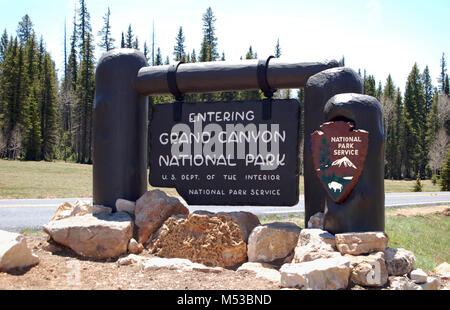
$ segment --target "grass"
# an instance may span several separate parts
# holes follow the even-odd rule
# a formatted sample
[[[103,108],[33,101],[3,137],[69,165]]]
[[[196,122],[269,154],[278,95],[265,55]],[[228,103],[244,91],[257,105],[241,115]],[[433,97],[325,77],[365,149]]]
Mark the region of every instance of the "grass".
[[[385,193],[390,193],[411,192],[416,182],[415,180],[385,180]],[[425,192],[438,192],[440,191],[440,187],[438,184],[434,185],[432,184],[431,180],[421,180],[422,186],[422,191]]]
[[[92,197],[92,166],[71,163],[59,162],[27,162],[0,160],[0,198],[4,199],[37,198],[61,198],[78,197],[83,198],[88,197]]]
[[[394,248],[404,248],[413,252],[416,258],[416,268],[421,268],[425,270],[432,270],[441,263],[450,261],[450,240],[449,236],[450,228],[450,217],[436,214],[428,214],[424,215],[417,215],[408,217],[400,216],[386,216],[386,232],[389,237],[389,242],[388,246]]]
[[[52,162],[16,161],[4,160],[0,159],[0,199],[27,199],[34,198],[38,199],[45,198],[87,198],[92,197],[93,184],[92,177],[93,173],[92,169],[92,165],[85,165],[60,161]],[[178,195],[175,189],[164,188],[169,195]],[[149,190],[154,188],[148,185]]]
[[[386,222],[385,231],[389,238],[388,247],[395,248],[403,248],[413,252],[415,256],[416,260],[415,268],[419,268],[431,271],[441,263],[450,261],[450,240],[449,236],[450,228],[450,217],[436,214],[428,214],[424,215],[416,215],[407,217],[391,215],[386,216]],[[273,222],[293,222],[304,229],[304,217],[292,217],[286,216],[272,215],[270,216],[264,216],[260,217],[261,224],[265,224]]]
[[[61,161],[53,162],[26,162],[18,161],[0,160],[0,199],[41,198],[65,198],[78,197],[83,198],[92,197],[92,165],[86,165],[71,163],[66,163]],[[416,180],[404,181],[385,180],[385,193],[398,192],[411,192]],[[432,192],[441,190],[438,185],[433,185],[430,180],[422,180],[423,188],[423,192]],[[170,195],[178,195],[175,189],[168,189],[164,189]],[[300,180],[300,192],[304,194],[303,178],[301,175]],[[148,189],[154,189],[150,185]]]

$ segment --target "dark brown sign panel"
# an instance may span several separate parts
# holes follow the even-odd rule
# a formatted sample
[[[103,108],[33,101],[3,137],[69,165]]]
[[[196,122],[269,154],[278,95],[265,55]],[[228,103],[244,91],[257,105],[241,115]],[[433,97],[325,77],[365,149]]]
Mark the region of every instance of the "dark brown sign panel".
[[[328,122],[321,125],[319,130],[315,131],[311,136],[312,140],[312,152],[314,163],[314,167],[321,182],[328,194],[335,202],[340,203],[346,199],[357,183],[363,169],[368,147],[368,132],[364,130],[354,130],[354,126],[350,122],[337,121],[335,122]]]
[[[298,203],[299,197],[299,141],[300,103],[296,100],[272,100],[271,119],[263,120],[263,101],[183,103],[181,109],[181,121],[174,121],[174,104],[159,104],[153,106],[150,124],[150,153],[149,157],[150,171],[149,182],[154,187],[174,187],[189,205],[245,205],[292,206]]]

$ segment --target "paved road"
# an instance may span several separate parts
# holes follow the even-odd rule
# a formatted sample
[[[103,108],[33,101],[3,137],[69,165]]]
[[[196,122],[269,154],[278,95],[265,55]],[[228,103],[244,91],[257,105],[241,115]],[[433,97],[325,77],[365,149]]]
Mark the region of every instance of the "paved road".
[[[0,200],[0,230],[19,232],[25,229],[38,230],[42,229],[42,225],[46,224],[52,217],[57,206],[66,201],[72,203],[79,199],[91,201],[91,198],[67,198],[65,199],[30,199]],[[388,193],[385,197],[385,203],[386,207],[399,207],[425,205],[430,205],[450,203],[450,192],[435,192],[431,193]],[[237,207],[229,206],[188,206],[191,212],[198,210],[207,210],[212,212],[227,211],[225,212],[238,211],[248,211],[258,215],[272,215],[276,214],[283,215],[304,213],[304,198],[301,194],[299,203],[293,207],[259,207],[241,206]]]

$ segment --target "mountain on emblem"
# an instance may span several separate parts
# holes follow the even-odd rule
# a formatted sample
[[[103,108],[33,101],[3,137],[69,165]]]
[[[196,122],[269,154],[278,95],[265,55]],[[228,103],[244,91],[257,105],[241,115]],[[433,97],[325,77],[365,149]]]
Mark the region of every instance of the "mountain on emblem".
[[[346,157],[344,157],[342,158],[337,160],[332,163],[332,166],[336,166],[341,167],[341,165],[344,165],[344,167],[350,167],[356,169],[358,168]]]
[[[363,170],[368,148],[369,133],[364,130],[355,130],[354,125],[348,122],[340,121],[328,122],[321,125],[320,129],[311,134],[312,150],[314,165],[315,170],[319,179],[327,193],[335,202],[340,203],[344,201],[350,194],[356,185]]]

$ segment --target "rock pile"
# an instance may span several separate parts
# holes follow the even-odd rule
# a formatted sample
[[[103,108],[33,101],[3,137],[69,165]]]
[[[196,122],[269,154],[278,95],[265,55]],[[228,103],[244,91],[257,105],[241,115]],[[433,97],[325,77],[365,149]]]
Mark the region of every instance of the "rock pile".
[[[173,269],[185,272],[194,271],[213,273],[223,272],[224,268],[231,267],[238,272],[246,272],[273,282],[281,287],[311,290],[328,290],[367,287],[386,289],[407,289],[422,290],[439,289],[441,285],[438,278],[431,277],[421,269],[414,269],[415,258],[413,253],[404,249],[387,248],[388,238],[384,232],[364,232],[333,235],[322,229],[323,214],[315,214],[305,230],[295,224],[280,222],[262,225],[256,216],[247,212],[215,213],[200,211],[190,214],[187,208],[181,204],[177,198],[169,197],[162,191],[156,190],[147,192],[136,202],[119,199],[116,203],[117,213],[111,213],[111,209],[80,202],[71,205],[67,203],[60,206],[52,219],[43,229],[52,240],[69,248],[82,256],[95,259],[119,258],[117,262],[121,266],[139,264],[142,270]],[[39,260],[12,234],[6,243],[22,244],[23,260],[22,265],[34,265]],[[9,253],[4,246],[5,242],[0,240],[0,269],[14,265],[7,260]],[[448,265],[443,264],[435,270],[445,278],[450,274]],[[144,251],[155,257],[136,255]]]

